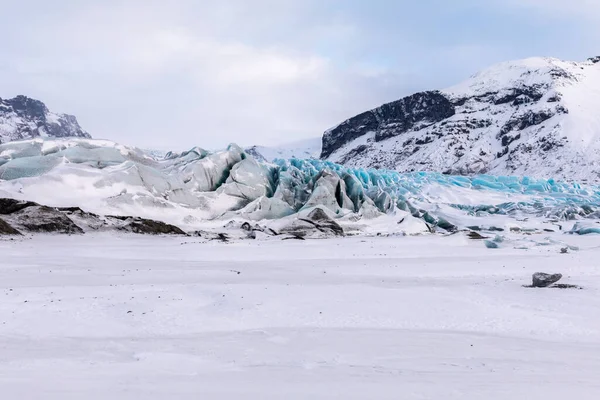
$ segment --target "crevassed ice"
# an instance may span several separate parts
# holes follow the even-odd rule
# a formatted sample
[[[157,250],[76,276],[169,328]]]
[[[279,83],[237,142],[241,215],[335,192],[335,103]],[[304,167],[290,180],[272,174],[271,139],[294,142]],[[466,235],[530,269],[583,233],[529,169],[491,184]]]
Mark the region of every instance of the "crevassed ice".
[[[474,217],[496,215],[518,216],[529,215],[562,219],[600,218],[600,186],[526,177],[480,175],[476,176],[450,176],[437,173],[399,173],[394,171],[348,168],[331,162],[312,159],[275,160],[272,164],[258,162],[236,145],[230,145],[226,150],[212,153],[198,147],[182,153],[169,153],[162,159],[153,158],[151,153],[105,141],[82,139],[36,139],[22,142],[12,142],[0,146],[0,190],[47,204],[89,206],[98,211],[104,206],[120,209],[124,212],[141,212],[154,205],[164,210],[202,210],[198,217],[209,219],[237,216],[249,219],[277,219],[314,207],[322,207],[339,216],[356,215],[361,218],[372,218],[402,210],[429,223],[450,229],[460,225],[459,214]]]

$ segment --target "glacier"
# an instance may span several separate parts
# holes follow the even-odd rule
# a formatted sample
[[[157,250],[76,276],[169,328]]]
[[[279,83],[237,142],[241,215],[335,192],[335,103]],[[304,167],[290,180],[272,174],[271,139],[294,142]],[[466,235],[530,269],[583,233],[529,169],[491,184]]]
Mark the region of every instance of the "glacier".
[[[314,159],[276,159],[272,162],[259,161],[234,143],[222,151],[212,152],[197,147],[181,153],[170,152],[160,159],[150,152],[108,141],[76,138],[62,139],[39,138],[0,145],[0,196],[33,201],[55,207],[77,206],[88,211],[104,215],[132,215],[157,219],[191,229],[234,219],[274,223],[301,218],[316,208],[321,208],[331,217],[360,231],[367,231],[371,228],[390,232],[398,230],[414,233],[431,231],[450,232],[469,227],[510,227],[524,221],[532,220],[558,224],[562,221],[586,220],[593,224],[600,219],[600,186],[580,183],[530,177],[480,175],[457,176],[428,172],[399,173],[395,171],[345,167],[334,162]],[[598,229],[592,226],[587,232],[594,233]]]

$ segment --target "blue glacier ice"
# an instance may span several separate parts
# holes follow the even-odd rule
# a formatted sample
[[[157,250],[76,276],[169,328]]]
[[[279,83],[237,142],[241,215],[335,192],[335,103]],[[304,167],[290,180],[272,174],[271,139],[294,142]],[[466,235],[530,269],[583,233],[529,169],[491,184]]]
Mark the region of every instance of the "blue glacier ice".
[[[453,176],[430,172],[400,173],[393,171],[345,167],[328,161],[309,159],[276,160],[272,163],[259,162],[235,144],[224,150],[212,153],[197,147],[182,153],[169,153],[161,160],[141,150],[109,142],[84,139],[52,140],[37,139],[0,145],[0,192],[9,193],[17,190],[20,196],[46,203],[58,195],[73,201],[72,205],[85,206],[90,199],[115,207],[128,207],[154,205],[173,210],[203,210],[199,218],[213,219],[235,215],[249,219],[276,219],[320,207],[339,217],[351,215],[367,219],[401,212],[449,232],[465,226],[460,216],[469,217],[473,226],[473,218],[504,216],[514,218],[538,217],[555,220],[600,219],[600,186],[527,177],[482,175],[472,176]],[[598,228],[590,226],[591,232]]]

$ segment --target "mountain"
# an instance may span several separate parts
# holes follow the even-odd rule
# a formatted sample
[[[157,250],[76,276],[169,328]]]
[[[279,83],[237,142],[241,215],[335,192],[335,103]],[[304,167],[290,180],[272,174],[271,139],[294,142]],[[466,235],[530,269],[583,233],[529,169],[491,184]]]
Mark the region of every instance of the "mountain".
[[[321,158],[353,167],[387,168],[403,172],[412,171],[432,171],[454,174],[530,175],[539,177],[596,181],[600,179],[600,79],[600,56],[583,62],[572,62],[549,58],[534,58],[498,64],[479,73],[459,85],[444,90],[421,92],[384,105],[351,118],[324,133]]]
[[[90,134],[82,129],[74,116],[66,114],[51,113],[43,102],[20,95],[12,99],[0,99],[0,143],[4,143],[16,140],[29,139],[37,137],[72,137],[91,138]]]
[[[277,159],[284,159],[299,158],[304,159],[319,158],[322,150],[322,139],[319,137],[292,142],[279,146],[252,146],[244,150],[258,160],[263,161],[271,162]]]

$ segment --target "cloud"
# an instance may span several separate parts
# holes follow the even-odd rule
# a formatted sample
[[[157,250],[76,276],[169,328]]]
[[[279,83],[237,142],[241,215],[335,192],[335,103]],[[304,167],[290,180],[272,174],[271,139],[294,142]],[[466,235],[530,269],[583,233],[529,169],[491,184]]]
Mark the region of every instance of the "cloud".
[[[0,20],[7,39],[0,48],[0,97],[26,94],[43,100],[54,110],[76,114],[82,125],[94,135],[140,146],[179,149],[192,146],[221,147],[232,141],[242,144],[279,143],[318,135],[333,125],[360,112],[419,90],[435,89],[451,85],[493,62],[539,54],[578,58],[596,45],[589,38],[573,46],[579,27],[562,30],[544,22],[533,26],[497,17],[500,7],[484,6],[471,0],[408,2],[377,0],[368,3],[356,0],[226,0],[218,1],[172,0],[89,1],[83,0],[28,0],[4,5]],[[532,0],[525,6],[517,1],[504,10],[516,19],[523,7],[542,7]],[[584,0],[579,2],[591,10],[595,7]],[[562,2],[549,3],[554,11]]]
[[[47,15],[34,15],[31,21],[37,29],[24,31],[19,46],[0,50],[4,74],[0,78],[6,96],[24,93],[45,100],[52,109],[76,114],[82,123],[93,135],[142,146],[182,148],[195,145],[218,147],[233,141],[244,144],[285,142],[303,137],[318,136],[328,127],[356,113],[411,91],[412,85],[404,85],[392,74],[394,82],[387,81],[385,68],[375,75],[350,66],[338,67],[330,58],[307,43],[317,39],[335,44],[345,40],[353,29],[349,25],[308,17],[313,12],[310,2],[287,2],[260,0],[251,5],[246,1],[210,2],[177,1],[174,7],[167,7],[164,2],[62,2]],[[25,15],[25,9],[14,9],[13,13]],[[303,32],[289,31],[294,25]],[[296,26],[301,19],[305,27]]]

